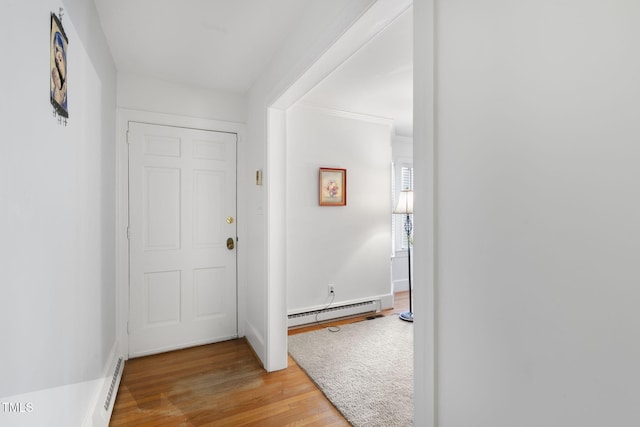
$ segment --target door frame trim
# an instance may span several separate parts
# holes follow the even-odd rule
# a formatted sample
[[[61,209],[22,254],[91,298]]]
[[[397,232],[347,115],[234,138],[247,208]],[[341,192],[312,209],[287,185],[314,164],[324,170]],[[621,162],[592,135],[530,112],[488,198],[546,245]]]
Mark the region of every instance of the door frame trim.
[[[118,108],[116,112],[116,250],[116,283],[115,312],[117,352],[127,359],[129,354],[129,344],[127,327],[129,318],[129,244],[127,234],[127,228],[129,224],[129,208],[128,193],[129,179],[128,175],[129,163],[127,133],[129,122],[138,122],[159,125],[182,127],[211,131],[237,133],[236,158],[236,192],[236,218],[246,218],[246,205],[240,196],[242,189],[247,188],[246,177],[251,175],[246,173],[246,125],[242,123],[196,118],[128,109]],[[237,246],[237,276],[237,328],[239,337],[245,336],[246,310],[245,306],[246,278],[244,271],[246,252]],[[237,236],[246,236],[247,221],[238,221],[237,226]]]

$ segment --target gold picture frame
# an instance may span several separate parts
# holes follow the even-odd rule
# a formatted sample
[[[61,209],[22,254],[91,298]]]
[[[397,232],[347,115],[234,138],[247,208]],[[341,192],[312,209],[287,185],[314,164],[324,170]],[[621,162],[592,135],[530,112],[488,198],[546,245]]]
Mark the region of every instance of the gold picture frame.
[[[319,206],[346,206],[347,202],[347,190],[346,169],[338,168],[319,168]]]

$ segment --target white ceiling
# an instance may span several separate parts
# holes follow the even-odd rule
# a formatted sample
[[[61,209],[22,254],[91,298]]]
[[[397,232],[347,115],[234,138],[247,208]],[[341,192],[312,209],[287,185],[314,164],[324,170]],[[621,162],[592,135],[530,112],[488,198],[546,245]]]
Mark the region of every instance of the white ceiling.
[[[329,76],[305,95],[301,102],[306,104],[390,119],[394,120],[397,135],[412,136],[413,128],[413,20],[412,7],[400,16],[383,31],[366,44]]]
[[[95,0],[102,24],[118,70],[169,81],[242,94],[246,93],[289,34],[294,32],[301,16],[310,2],[322,0]],[[412,135],[412,14],[410,9],[313,89],[301,101],[307,104],[396,120],[397,134]]]
[[[295,26],[305,7],[311,0],[94,0],[118,70],[201,87],[220,89],[240,93],[245,93]]]

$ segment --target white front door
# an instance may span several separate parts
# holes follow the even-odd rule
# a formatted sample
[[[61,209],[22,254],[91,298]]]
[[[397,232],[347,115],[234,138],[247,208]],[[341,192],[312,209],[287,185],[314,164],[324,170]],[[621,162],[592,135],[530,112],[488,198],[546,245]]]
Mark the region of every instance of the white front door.
[[[130,122],[128,129],[129,157],[129,225],[130,265],[129,356],[140,356],[237,337],[236,232],[236,134]]]

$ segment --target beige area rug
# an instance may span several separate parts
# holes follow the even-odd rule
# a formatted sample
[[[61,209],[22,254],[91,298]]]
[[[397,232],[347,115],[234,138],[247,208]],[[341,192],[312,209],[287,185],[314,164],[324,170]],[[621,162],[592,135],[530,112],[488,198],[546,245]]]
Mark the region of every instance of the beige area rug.
[[[374,427],[413,426],[413,324],[400,320],[395,314],[342,326],[339,332],[331,332],[327,329],[294,335],[288,337],[289,353],[351,424],[356,427]]]

